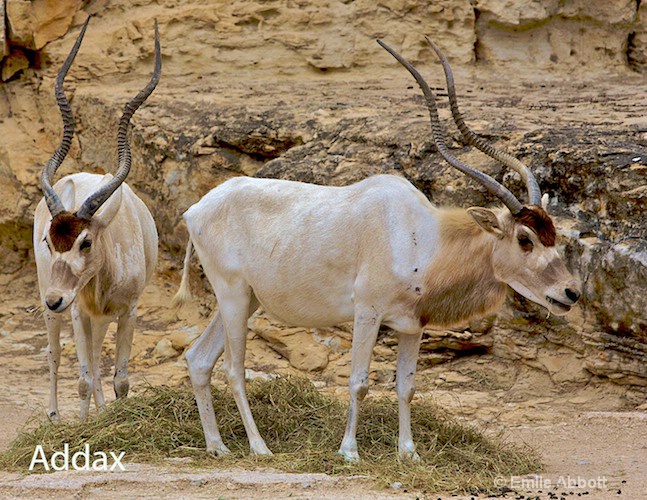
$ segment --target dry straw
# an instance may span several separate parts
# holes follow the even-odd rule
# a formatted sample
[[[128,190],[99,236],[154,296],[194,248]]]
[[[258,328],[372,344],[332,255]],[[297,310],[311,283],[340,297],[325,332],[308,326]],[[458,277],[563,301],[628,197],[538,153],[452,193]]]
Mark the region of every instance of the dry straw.
[[[0,468],[27,471],[36,445],[41,444],[47,456],[69,444],[71,454],[89,444],[92,451],[125,451],[125,461],[156,462],[168,457],[190,456],[194,465],[218,468],[243,467],[247,468],[270,467],[290,472],[319,472],[337,475],[368,475],[386,486],[398,481],[405,487],[428,492],[441,490],[463,492],[494,491],[494,478],[536,472],[540,467],[537,454],[532,450],[507,444],[500,436],[487,436],[473,428],[456,422],[429,400],[417,401],[412,406],[413,432],[422,461],[418,464],[402,463],[397,459],[397,403],[383,397],[370,398],[363,404],[357,441],[363,460],[358,464],[347,464],[336,452],[342,438],[348,408],[347,404],[318,392],[307,379],[284,378],[270,381],[255,381],[248,384],[249,400],[259,428],[274,456],[257,458],[247,456],[248,446],[243,426],[231,394],[217,389],[213,389],[214,405],[223,438],[233,453],[227,458],[216,458],[204,452],[205,442],[193,394],[189,388],[149,387],[139,395],[115,402],[103,412],[82,423],[74,422],[55,425],[48,422],[41,423],[35,430],[21,434],[0,458]]]

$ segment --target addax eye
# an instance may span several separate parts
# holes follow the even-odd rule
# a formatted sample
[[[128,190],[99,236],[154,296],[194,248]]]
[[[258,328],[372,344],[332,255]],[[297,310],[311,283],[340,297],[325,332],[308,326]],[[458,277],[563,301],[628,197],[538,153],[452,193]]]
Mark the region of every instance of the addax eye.
[[[529,237],[525,235],[521,235],[519,236],[518,237],[518,242],[520,246],[524,252],[528,252],[532,251],[533,247],[533,243]]]
[[[91,248],[92,244],[91,240],[86,239],[81,242],[80,249],[81,251],[88,252]]]

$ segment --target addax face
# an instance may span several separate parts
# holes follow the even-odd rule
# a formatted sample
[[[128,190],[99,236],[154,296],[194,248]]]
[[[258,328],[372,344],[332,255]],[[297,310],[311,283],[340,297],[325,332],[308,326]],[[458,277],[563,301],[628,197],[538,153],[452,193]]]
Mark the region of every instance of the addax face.
[[[511,233],[501,246],[507,262],[502,267],[502,272],[505,276],[505,280],[513,289],[527,298],[546,307],[552,313],[558,315],[566,314],[578,300],[581,294],[580,285],[567,269],[556,249],[556,231],[551,219],[545,211],[538,207],[526,207],[520,216],[515,217]]]
[[[523,207],[522,212],[514,218],[508,213],[503,215],[490,212],[495,218],[477,220],[482,227],[497,236],[493,254],[493,266],[497,277],[523,296],[545,307],[552,313],[558,315],[566,314],[578,300],[581,294],[580,285],[566,268],[556,248],[556,230],[550,217],[540,206]]]
[[[97,234],[96,224],[80,218],[68,212],[62,212],[53,219],[49,230],[45,238],[51,257],[50,283],[45,296],[46,307],[53,312],[59,313],[65,311],[74,301],[78,292],[96,275],[101,265],[101,257],[95,245]]]

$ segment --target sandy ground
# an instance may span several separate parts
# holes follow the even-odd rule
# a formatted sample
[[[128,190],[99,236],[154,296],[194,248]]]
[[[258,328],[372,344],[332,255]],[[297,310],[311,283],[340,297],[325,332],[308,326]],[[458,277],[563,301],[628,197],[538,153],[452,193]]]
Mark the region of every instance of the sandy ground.
[[[647,407],[631,408],[619,388],[610,384],[593,383],[570,390],[557,389],[545,375],[531,368],[513,367],[488,355],[467,358],[421,371],[417,398],[433,398],[459,419],[476,423],[489,432],[503,431],[511,442],[530,444],[542,453],[545,468],[536,475],[498,479],[497,486],[511,487],[508,498],[541,498],[581,496],[592,499],[622,498],[643,499],[647,487]],[[396,488],[382,488],[366,478],[340,478],[317,474],[289,474],[268,470],[204,470],[176,461],[160,466],[129,463],[125,456],[126,471],[109,473],[67,472],[27,475],[0,471],[0,498],[39,498],[55,495],[60,498],[157,497],[164,495],[176,497],[265,498],[413,498],[425,495]],[[34,275],[27,270],[11,282],[11,288],[17,292],[3,303],[0,328],[0,451],[6,448],[31,417],[44,415],[48,392],[48,372],[45,352],[46,338],[36,296]],[[162,314],[174,289],[161,277],[144,294],[140,320],[132,355],[131,386],[135,392],[147,382],[154,384],[181,384],[187,382],[187,372],[182,355],[165,359],[152,357],[152,351],[163,336],[183,331],[191,321],[201,327],[206,323],[197,306],[180,317]],[[75,418],[78,407],[76,396],[76,361],[69,329],[65,335],[59,399],[63,418]],[[286,373],[286,364],[262,340],[252,341],[248,367]],[[109,401],[113,398],[110,384],[111,356],[105,356],[104,388]],[[324,390],[345,396],[345,389],[328,380]],[[114,353],[110,333],[105,348],[107,354]],[[428,498],[462,498],[446,494],[432,494]],[[486,370],[488,377],[477,377]]]

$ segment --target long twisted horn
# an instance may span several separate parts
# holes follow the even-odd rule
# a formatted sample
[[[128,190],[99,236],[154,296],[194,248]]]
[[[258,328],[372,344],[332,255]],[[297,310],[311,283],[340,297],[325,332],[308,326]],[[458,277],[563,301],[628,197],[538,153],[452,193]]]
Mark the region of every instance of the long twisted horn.
[[[47,205],[52,216],[53,217],[65,210],[64,206],[52,187],[52,181],[53,177],[65,158],[70,148],[74,133],[75,125],[75,121],[70,106],[63,89],[63,83],[68,71],[74,60],[82,42],[90,17],[88,17],[85,22],[77,39],[59,72],[55,81],[55,94],[57,102],[63,121],[63,136],[60,144],[53,155],[48,161],[42,170],[41,175],[41,185]]]
[[[468,143],[504,165],[517,171],[522,178],[528,191],[529,203],[533,205],[541,206],[541,192],[535,177],[528,167],[515,157],[506,152],[497,149],[489,143],[477,135],[466,125],[460,112],[458,106],[454,83],[453,74],[448,61],[444,55],[429,37],[424,37],[439,58],[442,64],[446,79],[450,105],[453,117],[456,124],[461,133]]]
[[[396,52],[379,39],[376,41],[407,69],[416,80],[424,95],[429,113],[431,122],[432,134],[436,147],[446,161],[459,170],[478,182],[503,202],[513,215],[517,214],[522,210],[523,206],[510,191],[490,176],[472,168],[460,161],[451,154],[444,143],[444,137],[438,115],[434,96],[426,82],[420,74],[412,65]]]
[[[85,200],[77,212],[77,216],[84,219],[90,219],[124,181],[128,175],[131,167],[131,155],[128,137],[128,131],[131,118],[136,111],[146,100],[155,89],[160,79],[161,71],[161,53],[157,20],[155,20],[155,57],[153,74],[149,82],[125,107],[119,123],[117,138],[118,146],[118,170],[113,178]]]

